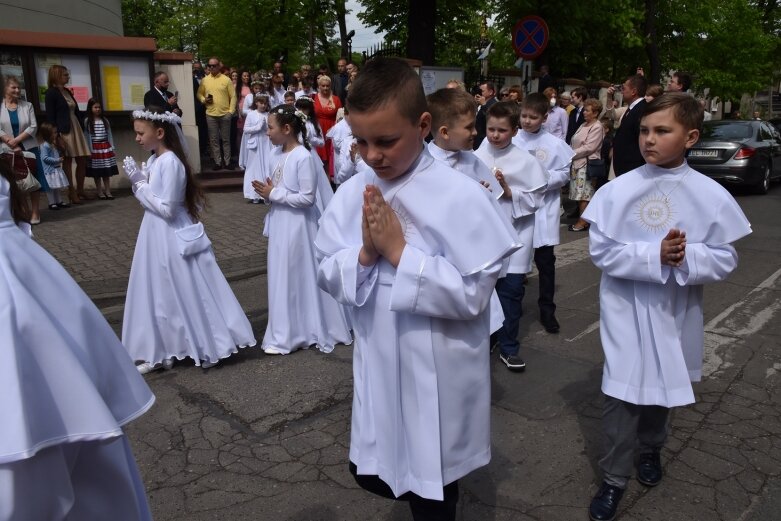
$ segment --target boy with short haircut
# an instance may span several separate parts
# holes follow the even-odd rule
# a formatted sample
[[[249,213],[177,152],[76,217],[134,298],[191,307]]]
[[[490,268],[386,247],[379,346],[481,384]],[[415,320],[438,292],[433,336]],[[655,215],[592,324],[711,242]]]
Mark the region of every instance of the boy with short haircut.
[[[443,88],[427,96],[428,110],[431,115],[433,140],[428,143],[428,150],[434,159],[441,161],[458,171],[479,182],[490,190],[496,199],[502,196],[503,190],[489,168],[473,154],[473,145],[477,132],[475,122],[476,100],[464,90]]]
[[[532,270],[531,263],[533,251],[534,215],[543,202],[543,194],[549,180],[546,171],[535,157],[512,144],[512,138],[518,130],[518,105],[514,102],[499,102],[490,107],[487,116],[487,136],[475,154],[495,175],[503,189],[502,196],[499,200],[507,219],[515,229],[522,247],[510,257],[506,273],[497,283],[496,288],[505,317],[503,327],[496,333],[500,349],[500,360],[512,371],[523,371],[526,364],[519,355],[520,345],[518,338],[520,320],[522,316],[522,300],[525,293],[525,277]]]
[[[286,91],[283,96],[284,102],[284,104],[289,105],[294,105],[296,100],[296,97],[294,92],[290,91]]]
[[[519,247],[513,230],[499,215],[487,190],[432,158],[422,143],[431,127],[420,77],[400,59],[378,58],[370,61],[351,87],[347,101],[351,125],[361,156],[370,168],[359,172],[340,187],[322,216],[315,244],[322,258],[318,273],[320,286],[350,308],[356,341],[353,360],[354,389],[349,468],[360,486],[382,496],[409,500],[414,519],[455,519],[458,496],[457,480],[490,461],[490,419],[489,300],[504,259]],[[453,211],[453,200],[461,201],[460,211]]]
[[[656,486],[662,478],[660,451],[667,437],[669,409],[695,402],[691,381],[700,381],[703,351],[703,284],[723,280],[737,267],[737,254],[731,243],[751,233],[751,226],[732,196],[719,184],[689,167],[684,155],[697,142],[704,115],[695,98],[685,93],[666,93],[648,104],[640,123],[640,149],[646,164],[615,179],[598,190],[582,216],[590,225],[590,251],[594,264],[603,271],[600,287],[600,334],[605,357],[602,386],[605,397],[603,419],[606,453],[599,463],[605,478],[588,509],[591,520],[613,520],[632,471],[635,445],[640,445],[636,476],[641,485]]]
[[[555,316],[556,306],[554,302],[555,286],[555,263],[554,246],[560,243],[559,229],[560,225],[561,188],[570,181],[570,165],[574,152],[571,147],[542,128],[547,115],[548,102],[542,94],[532,93],[522,102],[520,119],[521,127],[512,139],[512,143],[537,158],[548,173],[548,182],[543,194],[543,202],[534,215],[534,232],[533,237],[534,261],[539,273],[539,291],[538,304],[540,315],[540,321],[547,332],[555,334],[559,332],[560,326]]]
[[[432,120],[432,139],[427,146],[432,157],[479,183],[491,192],[494,198],[498,199],[503,195],[503,190],[489,168],[473,154],[473,143],[477,133],[474,114],[477,108],[477,103],[472,95],[461,89],[443,88],[427,96],[428,109]],[[492,335],[501,328],[505,319],[498,296],[494,290],[490,301],[491,319],[490,331]],[[504,219],[504,211],[497,205],[496,209]]]

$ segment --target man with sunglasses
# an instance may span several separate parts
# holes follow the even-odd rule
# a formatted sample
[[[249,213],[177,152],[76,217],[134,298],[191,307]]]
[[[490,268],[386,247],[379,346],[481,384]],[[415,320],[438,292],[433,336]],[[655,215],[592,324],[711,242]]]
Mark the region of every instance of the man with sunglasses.
[[[212,156],[214,162],[213,169],[217,171],[221,168],[232,169],[231,160],[230,130],[232,117],[236,109],[235,89],[229,77],[220,73],[221,64],[219,59],[215,57],[210,57],[207,63],[207,76],[203,78],[199,87],[197,98],[206,106],[206,116],[209,139]]]

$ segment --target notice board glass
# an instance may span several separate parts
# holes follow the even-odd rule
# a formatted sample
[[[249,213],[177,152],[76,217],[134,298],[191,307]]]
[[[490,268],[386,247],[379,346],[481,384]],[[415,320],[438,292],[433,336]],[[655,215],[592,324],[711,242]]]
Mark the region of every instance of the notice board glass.
[[[86,110],[88,101],[93,96],[89,61],[89,57],[81,55],[53,54],[35,54],[35,73],[38,86],[38,93],[41,110],[45,110],[45,93],[47,89],[48,75],[51,65],[61,65],[67,68],[70,74],[70,82],[67,86],[72,92],[80,110]]]
[[[145,57],[133,57],[99,56],[98,59],[101,81],[103,108],[105,112],[122,111],[129,111],[144,108],[143,98],[145,93],[150,89],[150,60]]]

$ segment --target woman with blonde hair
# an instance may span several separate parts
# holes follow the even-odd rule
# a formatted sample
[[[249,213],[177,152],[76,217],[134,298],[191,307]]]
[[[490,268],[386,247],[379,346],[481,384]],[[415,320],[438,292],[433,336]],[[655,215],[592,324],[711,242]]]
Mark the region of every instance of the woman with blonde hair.
[[[61,65],[52,65],[49,70],[47,83],[48,88],[45,94],[45,105],[47,120],[55,125],[64,144],[65,150],[63,169],[70,183],[69,196],[71,203],[81,204],[81,199],[87,199],[84,189],[87,161],[91,154],[90,150],[83,133],[84,114],[79,110],[78,104],[71,90],[66,87],[70,80],[70,74],[67,68]],[[75,158],[76,163],[75,186],[74,190],[72,163]]]

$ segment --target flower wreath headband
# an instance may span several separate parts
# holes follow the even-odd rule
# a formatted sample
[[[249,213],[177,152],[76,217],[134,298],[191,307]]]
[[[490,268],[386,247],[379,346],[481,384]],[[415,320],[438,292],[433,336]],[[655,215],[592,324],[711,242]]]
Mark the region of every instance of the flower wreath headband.
[[[141,119],[153,121],[160,121],[171,124],[181,124],[182,120],[179,116],[171,112],[157,113],[146,110],[135,110],[132,114],[133,119]]]
[[[294,115],[301,120],[302,123],[306,123],[308,121],[308,117],[301,111],[297,109],[294,111]],[[284,108],[280,107],[274,111],[278,114],[283,115],[287,112]]]

